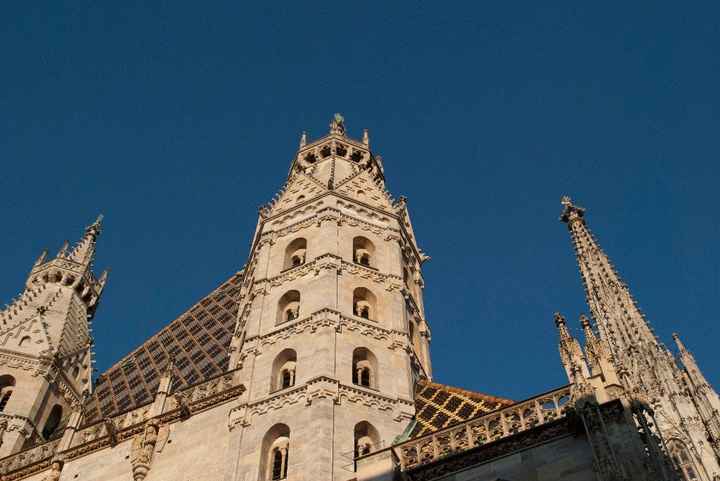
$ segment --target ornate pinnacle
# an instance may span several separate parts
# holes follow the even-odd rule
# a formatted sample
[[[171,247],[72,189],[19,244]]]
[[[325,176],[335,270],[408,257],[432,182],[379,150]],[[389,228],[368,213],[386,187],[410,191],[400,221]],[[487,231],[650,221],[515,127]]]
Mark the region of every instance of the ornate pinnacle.
[[[306,146],[307,144],[307,133],[304,131],[303,131],[301,136],[299,144],[299,148],[302,148]]]
[[[102,227],[102,223],[104,218],[104,214],[99,214],[94,223],[87,227],[86,227],[85,231],[86,235],[91,235],[96,237],[100,234]]]
[[[686,348],[680,338],[678,333],[672,333],[672,337],[675,342],[678,349],[681,354],[687,353],[688,352]]]
[[[335,113],[333,118],[330,123],[330,133],[333,134],[345,135],[346,130],[345,125],[344,117],[339,113]]]
[[[44,249],[41,254],[37,259],[34,264],[34,267],[36,267],[44,263],[47,257],[48,252],[47,249]]]
[[[555,324],[559,331],[561,340],[569,339],[572,337],[568,329],[567,324],[565,317],[558,312],[554,313],[554,318]]]
[[[103,214],[100,214],[93,223],[85,228],[84,234],[80,241],[76,244],[72,251],[64,256],[73,261],[83,264],[89,265],[93,260],[95,252],[95,241],[100,234],[102,229]]]
[[[63,258],[67,256],[67,252],[69,245],[69,241],[66,240],[63,244],[58,253],[56,257],[61,258]]]
[[[369,134],[368,129],[364,129],[363,132],[362,142],[365,146],[369,146]]]
[[[571,198],[566,195],[561,198],[561,203],[563,206],[563,210],[560,217],[560,220],[566,223],[570,224],[570,222],[576,219],[582,220],[584,216],[585,210],[584,208],[574,205]]]

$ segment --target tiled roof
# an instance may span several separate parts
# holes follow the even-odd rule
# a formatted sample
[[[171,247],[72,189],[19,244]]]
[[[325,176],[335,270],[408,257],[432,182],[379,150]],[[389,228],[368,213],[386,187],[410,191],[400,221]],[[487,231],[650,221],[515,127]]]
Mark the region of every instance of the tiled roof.
[[[84,422],[89,423],[135,408],[152,400],[158,387],[160,376],[166,367],[169,357],[175,357],[175,387],[180,388],[199,383],[224,371],[228,366],[228,349],[234,328],[238,308],[237,304],[242,276],[242,271],[235,274],[213,291],[98,377],[94,391],[86,405]]]
[[[492,396],[446,385],[421,380],[416,384],[415,397],[415,406],[416,410],[415,423],[409,437],[421,436],[456,423],[461,422],[482,414],[491,412],[516,403],[511,400]]]

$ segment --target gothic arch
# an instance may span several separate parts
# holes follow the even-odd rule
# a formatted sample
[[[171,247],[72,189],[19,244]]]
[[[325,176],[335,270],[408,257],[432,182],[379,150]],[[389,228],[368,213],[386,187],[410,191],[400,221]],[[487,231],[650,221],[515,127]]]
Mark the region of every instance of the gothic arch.
[[[277,322],[278,324],[295,320],[299,317],[300,303],[300,292],[296,290],[290,290],[281,297],[278,303]]]
[[[376,356],[368,349],[364,347],[359,347],[354,349],[353,353],[352,372],[352,380],[353,384],[376,389],[378,386],[378,364]]]
[[[51,410],[45,422],[45,425],[42,432],[43,438],[47,440],[51,438],[57,432],[61,422],[62,418],[63,410],[59,404],[55,404]]]
[[[375,246],[370,240],[362,236],[358,236],[353,239],[353,261],[358,264],[368,267],[376,267],[376,260],[374,259],[375,251]]]
[[[284,263],[283,269],[287,269],[301,265],[306,262],[306,258],[307,240],[304,238],[296,238],[288,244],[285,250]]]
[[[269,429],[263,438],[261,447],[260,480],[265,481],[273,481],[287,479],[290,447],[290,429],[286,424],[278,423]]]
[[[0,412],[4,412],[6,406],[11,396],[13,391],[16,384],[16,381],[14,377],[10,375],[2,375],[0,378]]]
[[[297,354],[295,350],[289,348],[283,350],[278,354],[273,362],[272,368],[271,387],[271,392],[291,387],[295,384],[296,376]]]
[[[359,287],[353,290],[353,315],[370,320],[377,320],[378,316],[377,309],[377,297],[368,289],[364,287]]]
[[[668,451],[677,471],[681,475],[683,480],[688,481],[699,481],[704,479],[701,475],[696,462],[692,453],[683,441],[677,438],[673,438],[668,441],[667,446]]]
[[[380,448],[380,436],[376,428],[372,424],[367,421],[361,421],[354,426],[354,456],[355,458],[366,455]]]

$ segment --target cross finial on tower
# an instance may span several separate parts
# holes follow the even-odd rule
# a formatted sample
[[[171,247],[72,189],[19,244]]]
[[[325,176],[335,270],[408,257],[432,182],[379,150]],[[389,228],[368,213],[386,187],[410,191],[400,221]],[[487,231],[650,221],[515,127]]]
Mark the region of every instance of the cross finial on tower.
[[[574,204],[569,196],[565,195],[561,198],[561,203],[563,206],[563,210],[560,217],[560,220],[568,224],[571,220],[578,219],[582,220],[583,216],[584,218],[585,209]]]

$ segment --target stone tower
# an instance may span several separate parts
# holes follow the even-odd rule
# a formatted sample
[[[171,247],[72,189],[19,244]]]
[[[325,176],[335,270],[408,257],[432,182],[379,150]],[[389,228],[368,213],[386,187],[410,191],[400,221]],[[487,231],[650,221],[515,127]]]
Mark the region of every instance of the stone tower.
[[[418,248],[404,197],[394,201],[386,190],[382,160],[371,152],[367,130],[360,141],[347,137],[343,118],[336,113],[327,135],[309,144],[304,132],[284,186],[268,205],[261,207],[241,290],[237,326],[231,346],[230,369],[236,369],[246,389],[246,403],[231,421],[232,429],[242,430],[235,448],[239,454],[235,480],[344,480],[353,478],[353,456],[389,445],[407,426],[414,413],[413,394],[416,379],[432,377],[429,353],[430,335],[423,308],[421,264],[429,258]]]
[[[679,350],[679,360],[658,340],[626,286],[586,225],[584,209],[573,204],[569,198],[564,197],[561,220],[567,224],[575,250],[587,300],[595,325],[585,318],[581,318],[586,340],[584,355],[576,341],[572,340],[561,319],[558,325],[561,329],[561,356],[571,382],[577,386],[590,386],[601,402],[614,397],[624,401],[641,434],[648,463],[646,472],[655,474],[648,479],[676,479],[714,481],[720,479],[720,400],[699,369],[693,357],[674,334]],[[609,475],[600,479],[628,479]]]
[[[91,389],[92,361],[90,323],[107,279],[106,271],[98,280],[92,273],[96,239],[101,232],[101,217],[86,229],[84,235],[71,250],[66,242],[54,259],[48,260],[46,251],[37,260],[31,270],[22,293],[0,313],[0,344],[2,368],[0,379],[0,457],[6,456],[38,442],[59,436],[70,413],[81,405],[84,397]]]

